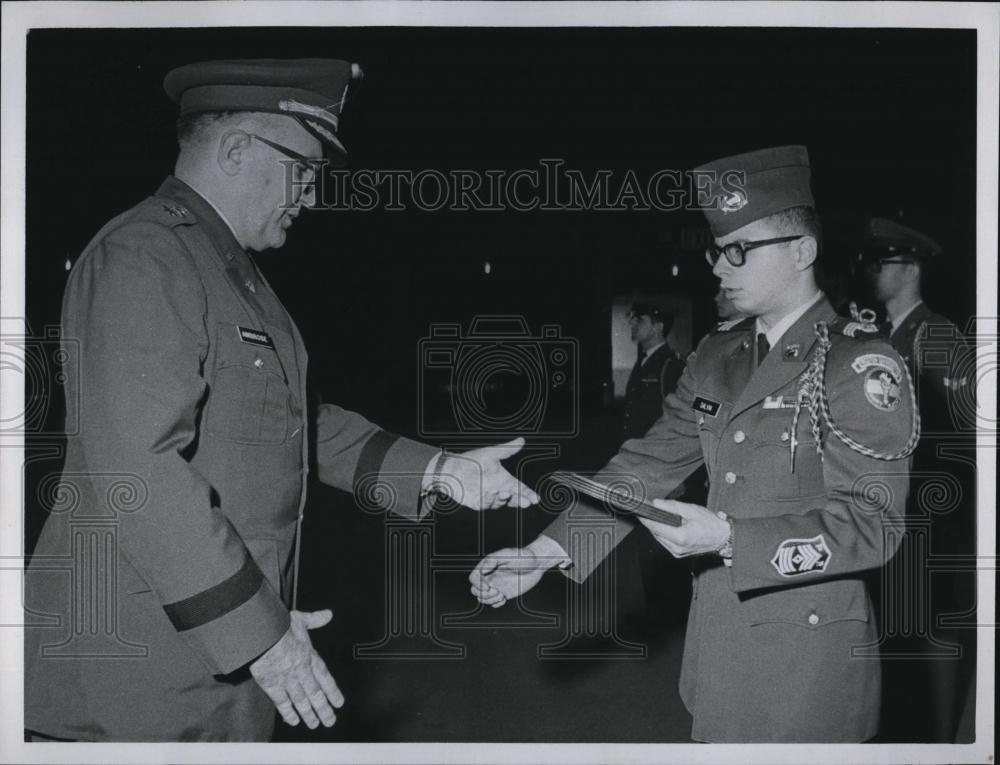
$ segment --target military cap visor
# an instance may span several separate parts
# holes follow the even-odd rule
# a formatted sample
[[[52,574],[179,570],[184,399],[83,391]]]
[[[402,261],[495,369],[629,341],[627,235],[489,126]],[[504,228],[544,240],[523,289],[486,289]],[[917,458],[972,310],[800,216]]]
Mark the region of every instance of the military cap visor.
[[[796,207],[816,207],[810,187],[810,167],[807,149],[803,146],[783,146],[759,150],[716,160],[695,168],[694,173],[703,176],[709,182],[701,188],[707,193],[703,211],[714,237],[719,238],[761,218]]]
[[[336,59],[256,59],[200,62],[181,66],[169,72],[164,81],[164,88],[169,97],[180,106],[181,116],[210,112],[233,111],[250,111],[280,114],[294,118],[321,142],[328,152],[346,156],[346,150],[338,136],[340,115],[351,85],[362,78],[360,65]]]
[[[920,232],[891,220],[880,218],[872,218],[868,223],[865,233],[865,253],[868,258],[881,259],[906,255],[929,258],[935,257],[942,252],[942,248],[935,240]]]

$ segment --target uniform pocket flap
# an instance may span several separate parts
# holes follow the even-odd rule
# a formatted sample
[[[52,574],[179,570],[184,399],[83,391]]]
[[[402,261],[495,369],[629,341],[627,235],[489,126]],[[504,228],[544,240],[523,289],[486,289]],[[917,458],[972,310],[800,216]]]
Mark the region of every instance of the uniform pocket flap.
[[[868,596],[864,584],[856,580],[845,580],[817,585],[777,590],[745,600],[743,606],[747,611],[751,625],[774,623],[790,623],[814,630],[830,623],[850,620],[866,622],[870,619]]]

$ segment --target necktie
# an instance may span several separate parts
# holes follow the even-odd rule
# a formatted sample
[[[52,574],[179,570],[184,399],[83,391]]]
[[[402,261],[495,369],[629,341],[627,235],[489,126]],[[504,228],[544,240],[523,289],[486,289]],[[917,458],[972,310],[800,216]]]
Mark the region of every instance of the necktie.
[[[770,350],[770,346],[765,333],[759,333],[757,336],[757,364],[760,365]]]
[[[642,364],[647,355],[645,351],[639,348],[637,359],[630,374],[627,384],[627,388],[630,388],[634,385],[640,374]]]

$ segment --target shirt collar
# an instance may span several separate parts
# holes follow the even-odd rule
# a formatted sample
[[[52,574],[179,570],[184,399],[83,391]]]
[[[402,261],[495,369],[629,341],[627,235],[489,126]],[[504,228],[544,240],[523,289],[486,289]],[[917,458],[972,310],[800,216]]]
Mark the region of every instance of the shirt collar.
[[[902,311],[898,317],[889,316],[891,322],[894,329],[902,326],[905,320],[922,302],[922,300],[918,300],[906,309],[907,310]]]
[[[246,252],[240,245],[231,226],[216,206],[202,194],[185,182],[173,176],[169,176],[158,189],[157,195],[175,200],[189,209],[204,227],[211,238],[229,260],[235,255],[242,255],[241,261],[246,259]]]
[[[818,290],[813,298],[787,314],[765,332],[770,347],[775,347],[778,342],[788,329],[814,305],[824,297],[822,291]],[[755,336],[761,333],[762,329],[758,318],[755,321]]]
[[[645,356],[643,358],[643,363],[654,353],[660,348],[666,344],[666,341],[663,341],[658,344],[652,348],[645,352]]]

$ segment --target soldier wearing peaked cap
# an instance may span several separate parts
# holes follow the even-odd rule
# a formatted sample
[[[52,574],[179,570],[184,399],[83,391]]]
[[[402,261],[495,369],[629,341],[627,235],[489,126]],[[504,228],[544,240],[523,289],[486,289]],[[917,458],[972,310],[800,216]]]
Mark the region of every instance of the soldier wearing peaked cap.
[[[692,739],[708,742],[861,742],[878,730],[880,679],[879,662],[857,658],[852,651],[876,643],[876,622],[863,576],[893,555],[895,543],[884,527],[903,515],[910,456],[920,430],[905,363],[864,314],[842,320],[817,287],[814,272],[823,244],[812,195],[807,149],[791,145],[713,161],[698,171],[715,179],[708,190],[706,215],[715,241],[706,254],[728,297],[748,318],[722,324],[699,344],[658,422],[641,438],[627,441],[596,479],[630,487],[636,497],[662,498],[699,465],[706,464],[711,482],[707,506],[655,499],[653,503],[682,517],[679,527],[642,520],[660,543],[676,557],[692,557],[694,578],[679,694],[693,717]],[[487,555],[470,577],[474,596],[496,607],[534,585],[545,570],[556,565],[578,582],[594,571],[606,551],[589,540],[590,524],[607,525],[607,510],[580,500],[524,549]],[[617,514],[617,541],[634,525]]]
[[[670,346],[667,339],[673,324],[673,317],[668,306],[659,301],[640,296],[633,304],[629,314],[631,339],[638,344],[637,359],[626,385],[623,430],[624,440],[644,434],[662,412],[662,403],[667,394],[674,390],[685,363]]]
[[[922,298],[923,286],[929,271],[942,252],[940,245],[925,234],[891,220],[873,217],[866,226],[863,249],[857,257],[876,299],[885,306],[886,320],[881,329],[902,355],[915,381],[926,430],[954,429],[955,401],[968,391],[972,376],[963,366],[968,345],[956,326],[947,318],[930,310]]]
[[[858,261],[876,300],[885,306],[886,320],[882,328],[904,360],[914,380],[922,425],[922,438],[914,456],[909,504],[907,541],[913,550],[926,549],[936,555],[975,555],[975,541],[973,492],[964,491],[945,512],[927,505],[927,485],[938,485],[945,475],[967,488],[975,482],[962,459],[949,459],[945,454],[969,453],[972,447],[963,431],[974,421],[975,352],[948,318],[933,312],[921,299],[928,272],[943,253],[941,246],[926,234],[892,220],[877,217],[868,220]],[[972,574],[954,572],[929,578],[929,604],[915,611],[926,615],[925,623],[911,633],[894,624],[884,653],[897,655],[898,661],[888,661],[884,705],[907,703],[905,714],[889,715],[887,734],[895,739],[916,728],[926,740],[950,742],[956,739],[959,711],[966,687],[972,692],[970,657],[974,656],[974,635],[971,630],[950,630],[939,624],[939,617],[948,613],[962,613],[975,606]],[[926,578],[925,559],[913,570],[915,556],[904,556],[890,564],[882,584],[882,596],[894,613],[911,606],[916,578]],[[947,652],[943,645],[964,647],[963,656],[933,655]]]
[[[338,134],[341,109],[360,68],[342,60],[213,61],[181,67],[166,76],[165,90],[180,105],[179,153],[174,174],[154,194],[106,224],[91,241],[70,274],[63,305],[63,337],[80,344],[67,375],[68,421],[80,424],[69,436],[62,482],[75,507],[48,516],[26,575],[27,609],[56,617],[55,624],[25,630],[25,727],[31,737],[96,741],[262,741],[271,737],[276,707],[288,724],[332,725],[343,696],[307,634],[330,620],[330,613],[296,611],[297,542],[310,461],[322,482],[362,496],[364,503],[415,519],[424,516],[439,493],[456,493],[473,509],[528,504],[538,499],[499,465],[520,443],[470,451],[460,458],[382,430],[361,416],[332,405],[307,407],[307,353],[297,327],[255,264],[251,253],[282,246],[288,230],[309,201],[317,163],[325,153],[344,154]],[[79,523],[89,518],[110,520],[115,539],[98,560],[82,539]],[[85,582],[50,573],[55,560],[75,571],[99,570],[109,590],[92,593]],[[124,510],[109,476],[127,484],[135,503]],[[390,493],[371,490],[384,482],[392,486]]]

